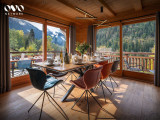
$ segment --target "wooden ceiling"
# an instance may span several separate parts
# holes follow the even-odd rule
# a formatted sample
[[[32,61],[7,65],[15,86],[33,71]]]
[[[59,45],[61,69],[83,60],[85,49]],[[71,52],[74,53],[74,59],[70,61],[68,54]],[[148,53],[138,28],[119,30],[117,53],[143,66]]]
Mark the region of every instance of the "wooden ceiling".
[[[28,13],[58,21],[67,24],[73,24],[71,23],[80,24],[89,23],[91,24],[96,23],[100,23],[100,20],[107,20],[106,24],[107,23],[111,22],[130,18],[147,15],[151,14],[155,14],[156,12],[160,10],[160,0],[6,0],[4,1],[8,4],[20,4],[24,5],[25,9],[25,12]],[[77,10],[76,7],[77,7],[91,15],[98,18],[94,20],[90,19],[82,20],[76,19],[76,17],[83,17],[86,15],[81,11]],[[103,12],[99,11],[101,6],[103,6]]]

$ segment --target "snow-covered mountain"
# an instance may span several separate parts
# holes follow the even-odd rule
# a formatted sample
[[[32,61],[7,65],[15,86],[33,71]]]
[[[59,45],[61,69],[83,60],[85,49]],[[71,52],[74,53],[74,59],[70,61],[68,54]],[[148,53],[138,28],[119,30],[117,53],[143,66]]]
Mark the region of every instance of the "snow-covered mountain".
[[[37,23],[33,22],[31,22],[24,20],[10,17],[9,20],[9,28],[12,29],[19,30],[23,30],[24,34],[28,34],[31,29],[33,29],[34,30],[35,38],[39,40],[42,39],[42,28],[43,28],[42,24]],[[63,46],[66,40],[66,37],[65,36],[59,28],[53,27],[48,26],[47,29],[47,36],[51,36],[53,40],[51,41],[54,42],[56,44],[61,45],[59,46]]]

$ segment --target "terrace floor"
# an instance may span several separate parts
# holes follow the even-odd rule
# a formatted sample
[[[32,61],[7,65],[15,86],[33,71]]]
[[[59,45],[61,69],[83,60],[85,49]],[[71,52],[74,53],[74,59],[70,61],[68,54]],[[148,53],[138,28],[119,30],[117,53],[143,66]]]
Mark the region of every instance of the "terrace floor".
[[[100,102],[103,106],[109,113],[105,112],[98,107],[92,98],[88,99],[90,100],[91,115],[92,114],[96,116],[90,116],[91,119],[94,120],[98,117],[105,117],[109,119],[126,120],[160,120],[160,88],[154,86],[154,85],[129,79],[123,78],[115,78],[119,86],[111,96],[106,89],[107,103],[105,103],[103,97],[101,88],[98,88],[94,95]],[[0,120],[35,120],[39,118],[40,108],[42,98],[30,112],[30,114],[27,113],[27,111],[41,93],[42,92],[32,87],[32,85],[25,85],[17,88],[11,91],[4,94],[0,95]],[[61,102],[61,98],[66,93],[61,89],[56,87],[56,94],[55,99],[64,110],[68,116],[70,120],[87,120],[87,114],[81,113],[70,109],[74,103],[75,97],[74,99],[71,95],[66,102]],[[63,120],[63,118],[57,111],[49,102],[46,97],[42,116],[42,120]],[[81,101],[76,105],[74,109],[78,110],[82,110],[87,112],[87,108],[85,98],[84,100],[84,96]],[[71,93],[77,98],[82,94],[83,90],[77,88]],[[111,88],[109,81],[105,83]],[[65,86],[69,89],[69,81]],[[53,88],[48,92],[53,94]]]

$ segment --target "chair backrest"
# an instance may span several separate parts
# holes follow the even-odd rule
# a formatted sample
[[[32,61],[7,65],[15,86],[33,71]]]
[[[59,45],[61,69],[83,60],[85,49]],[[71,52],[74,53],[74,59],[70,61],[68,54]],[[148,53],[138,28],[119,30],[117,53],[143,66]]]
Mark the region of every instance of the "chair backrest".
[[[118,67],[118,65],[120,61],[121,60],[116,60],[115,62],[114,60],[111,70],[112,73],[116,71]]]
[[[44,87],[46,80],[46,75],[43,71],[36,69],[30,68],[26,68],[29,73],[31,82],[34,87],[40,90],[43,90],[44,88]]]
[[[106,78],[110,75],[111,71],[111,70],[113,63],[108,63],[103,65],[103,69],[101,71],[101,79],[105,79]]]
[[[85,89],[90,89],[97,85],[98,81],[99,83],[101,72],[101,70],[103,67],[104,66],[101,65],[97,66],[97,67],[86,71],[83,77],[84,82],[86,87]]]
[[[127,67],[127,69],[130,69],[130,67],[127,60],[125,58],[124,61]]]
[[[108,59],[107,61],[103,61],[98,64],[103,65],[108,63]]]
[[[20,69],[25,69],[31,67],[31,60],[21,60],[17,62],[17,68]]]

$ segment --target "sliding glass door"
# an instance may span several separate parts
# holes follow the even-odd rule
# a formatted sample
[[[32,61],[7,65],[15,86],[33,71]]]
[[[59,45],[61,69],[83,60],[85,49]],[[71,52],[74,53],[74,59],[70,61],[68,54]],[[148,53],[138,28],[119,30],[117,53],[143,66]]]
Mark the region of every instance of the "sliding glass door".
[[[11,77],[16,77],[28,74],[26,70],[23,68],[32,66],[32,63],[42,61],[42,24],[21,19],[10,17],[9,18],[9,31],[10,49],[10,59],[11,73]]]
[[[123,70],[131,71],[134,72],[149,73],[153,74],[154,72],[154,67],[155,47],[155,21],[149,21],[147,22],[139,23],[127,25],[123,25]]]
[[[96,38],[96,52],[101,53],[102,55],[110,58],[109,62],[113,62],[115,60],[120,60],[120,46],[119,31],[119,26],[114,26],[116,27],[111,27],[99,29],[97,29]]]

